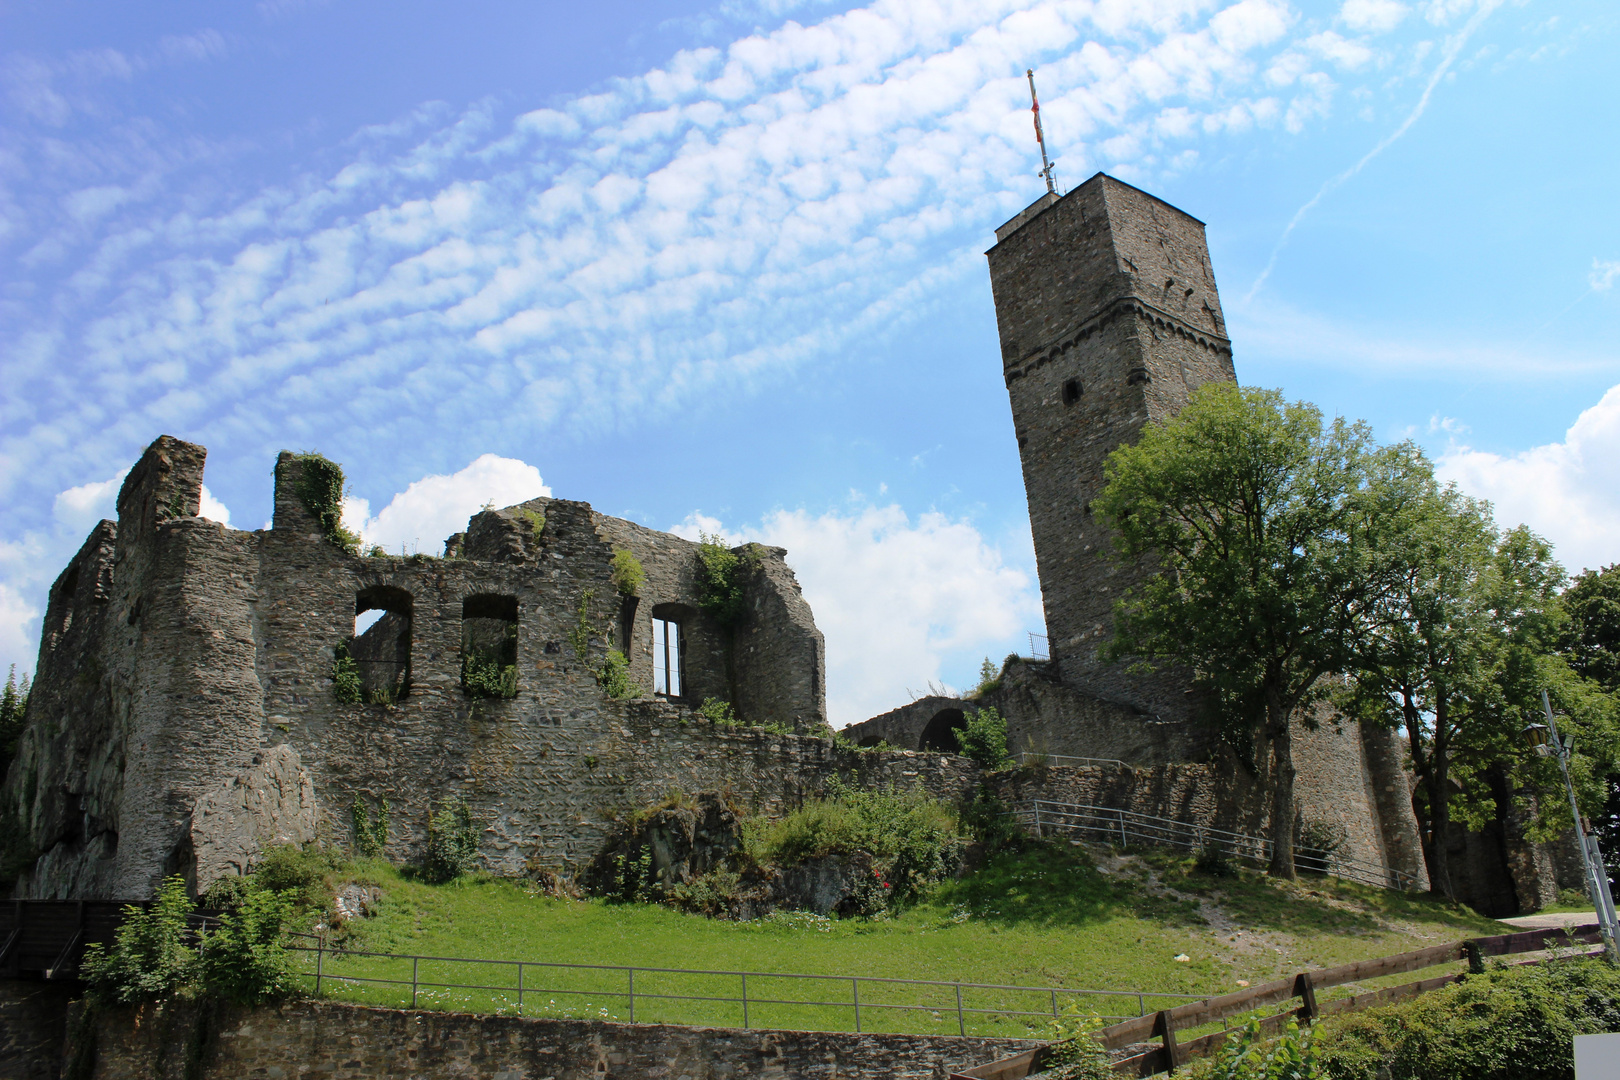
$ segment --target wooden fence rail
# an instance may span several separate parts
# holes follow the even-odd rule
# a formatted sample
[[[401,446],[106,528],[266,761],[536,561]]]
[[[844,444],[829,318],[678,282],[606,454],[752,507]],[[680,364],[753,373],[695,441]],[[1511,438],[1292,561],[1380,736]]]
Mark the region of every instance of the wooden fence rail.
[[[1267,1035],[1280,1032],[1291,1018],[1307,1024],[1319,1017],[1360,1010],[1413,997],[1458,982],[1463,973],[1453,973],[1319,1003],[1317,992],[1361,981],[1418,971],[1467,959],[1474,968],[1485,958],[1536,952],[1551,948],[1590,945],[1601,941],[1597,925],[1593,924],[1567,929],[1534,930],[1492,937],[1471,939],[1295,975],[1233,993],[1204,999],[1105,1027],[1095,1034],[1104,1049],[1117,1050],[1157,1038],[1160,1045],[1117,1061],[1114,1067],[1120,1077],[1147,1077],[1174,1070],[1191,1059],[1216,1053],[1232,1032],[1225,1030],[1182,1043],[1176,1033],[1298,997],[1302,1004],[1262,1019],[1261,1028]],[[1050,1048],[1045,1047],[952,1074],[950,1080],[1018,1080],[1042,1069]]]

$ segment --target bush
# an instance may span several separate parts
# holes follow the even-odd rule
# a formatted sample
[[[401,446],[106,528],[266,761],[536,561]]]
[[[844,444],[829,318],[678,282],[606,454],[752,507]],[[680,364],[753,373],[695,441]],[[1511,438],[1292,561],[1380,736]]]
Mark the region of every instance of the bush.
[[[744,614],[744,577],[758,561],[758,553],[754,545],[748,545],[740,555],[725,546],[723,536],[700,534],[696,580],[699,606],[711,614],[723,628],[732,629]]]
[[[358,664],[351,656],[347,642],[340,642],[335,646],[331,677],[334,685],[334,694],[337,701],[344,704],[354,704],[361,703],[363,699],[363,686]]]
[[[1236,877],[1238,872],[1236,864],[1232,860],[1230,853],[1224,845],[1217,843],[1207,843],[1197,850],[1193,868],[1198,872],[1219,879]]]
[[[503,664],[499,656],[487,655],[474,651],[463,656],[461,681],[467,696],[477,698],[511,698],[517,695],[517,666],[513,664]]]
[[[86,948],[80,969],[95,998],[105,1004],[132,1005],[168,997],[188,984],[195,974],[196,953],[188,944],[187,918],[193,907],[181,875],[165,878],[149,908],[132,905],[123,908],[124,918],[111,949],[94,942]]]
[[[949,807],[917,791],[902,793],[855,789],[833,780],[828,798],[808,803],[775,822],[748,822],[744,828],[744,846],[756,862],[791,866],[819,856],[871,853],[880,883],[888,895],[887,906],[894,909],[916,900],[929,886],[951,874],[959,863],[962,843],[956,816]]]
[[[476,864],[479,836],[470,808],[464,799],[446,799],[429,820],[427,845],[420,871],[422,878],[430,883],[445,884],[471,870]]]
[[[979,697],[999,689],[1000,685],[999,671],[987,656],[982,660],[977,687],[971,693],[971,697]]]
[[[286,945],[286,922],[292,917],[293,905],[289,894],[260,888],[249,891],[237,906],[222,915],[217,928],[206,934],[202,942],[200,965],[205,991],[238,1003],[253,1004],[288,996],[295,986]]]
[[[1294,857],[1297,870],[1306,874],[1324,875],[1331,866],[1335,856],[1348,841],[1347,830],[1341,825],[1312,821],[1302,821],[1296,831]]]
[[[970,758],[985,768],[994,770],[1003,767],[1012,761],[1007,749],[1007,723],[995,708],[985,707],[967,716],[965,727],[955,730],[955,736],[962,754]]]
[[[963,831],[985,847],[986,854],[1022,850],[1031,840],[1020,828],[1006,805],[990,787],[981,784],[971,800],[964,801],[959,818]]]
[[[1394,1080],[1573,1080],[1573,1036],[1620,1030],[1620,972],[1600,959],[1566,958],[1532,966],[1494,968],[1404,1004],[1367,1011],[1327,1023],[1318,1037],[1322,1076],[1330,1080],[1369,1080],[1386,1075]]]
[[[620,593],[627,596],[635,596],[646,577],[642,565],[633,553],[626,549],[617,549],[613,555],[611,565],[611,577],[615,586]]]
[[[733,708],[729,702],[713,697],[709,697],[704,699],[697,712],[700,717],[716,725],[729,727],[738,726],[739,722]]]
[[[544,532],[546,521],[544,514],[533,510],[521,509],[520,514],[529,522],[532,537],[537,542],[541,540]]]
[[[288,900],[297,910],[322,912],[327,909],[335,893],[333,878],[346,868],[341,858],[312,842],[301,846],[289,843],[266,849],[250,877],[251,888],[286,894]]]
[[[597,680],[610,699],[628,699],[640,696],[640,690],[630,678],[628,660],[622,652],[616,649],[610,649]]]
[[[1061,1014],[1048,1023],[1050,1044],[1042,1071],[1056,1080],[1113,1080],[1116,1075],[1112,1069],[1110,1056],[1097,1039],[1095,1033],[1104,1026],[1102,1020],[1094,1014],[1082,1012],[1078,1004],[1070,1003]]]
[[[1195,1080],[1317,1080],[1325,1076],[1313,1032],[1301,1032],[1297,1022],[1291,1017],[1280,1036],[1267,1039],[1262,1032],[1259,1015],[1253,1013],[1243,1026],[1230,1035],[1213,1061],[1194,1070]]]

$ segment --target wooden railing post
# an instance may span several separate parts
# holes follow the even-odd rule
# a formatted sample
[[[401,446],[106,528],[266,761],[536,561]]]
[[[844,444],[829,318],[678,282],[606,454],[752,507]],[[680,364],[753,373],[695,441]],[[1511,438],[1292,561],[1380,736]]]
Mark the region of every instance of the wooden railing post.
[[[1175,1031],[1175,1025],[1169,1010],[1162,1010],[1157,1015],[1154,1032],[1161,1037],[1168,1072],[1174,1073],[1181,1062]]]
[[[321,993],[323,973],[324,951],[324,931],[317,938],[318,945],[317,950],[317,966],[315,986],[315,996],[319,997]]]
[[[1307,1024],[1314,1022],[1319,1013],[1315,992],[1310,972],[1302,972],[1297,975],[1295,982],[1294,995],[1302,999],[1301,1013]]]

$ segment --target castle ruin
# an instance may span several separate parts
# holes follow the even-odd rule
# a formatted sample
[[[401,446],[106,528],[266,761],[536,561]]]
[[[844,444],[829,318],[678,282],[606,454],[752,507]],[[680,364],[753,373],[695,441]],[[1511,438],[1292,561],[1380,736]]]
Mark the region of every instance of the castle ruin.
[[[102,521],[51,588],[26,726],[0,797],[15,897],[139,899],[165,875],[182,872],[199,891],[221,875],[245,873],[266,844],[349,838],[352,807],[391,807],[388,857],[404,862],[420,850],[429,813],[446,798],[465,798],[482,828],[480,863],[493,873],[575,872],[603,849],[618,819],[671,793],[725,789],[757,813],[775,814],[821,792],[833,776],[960,797],[982,779],[975,765],[954,754],[954,729],[987,703],[1008,717],[1012,749],[1109,761],[988,777],[1004,799],[1045,798],[1126,809],[1263,835],[1268,780],[1207,739],[1188,672],[1134,676],[1099,660],[1117,598],[1141,570],[1115,564],[1089,510],[1109,451],[1180,408],[1199,384],[1236,378],[1202,222],[1102,173],[1061,197],[1048,193],[1000,228],[988,257],[1050,641],[1050,658],[1007,664],[998,688],[978,699],[927,698],[847,729],[850,740],[900,749],[859,752],[826,737],[824,643],[781,549],[748,550],[738,620],[723,626],[700,602],[698,545],[555,498],[477,513],[438,557],[354,553],[331,541],[300,492],[308,459],[283,452],[275,465],[273,526],[244,532],[198,517],[205,449],[167,436],[154,441],[123,482],[115,521]],[[1423,881],[1423,860],[1401,748],[1394,734],[1327,719],[1295,736],[1301,814],[1342,828],[1349,856]],[[1535,909],[1556,895],[1555,854],[1506,830],[1480,847],[1461,886],[1483,909]],[[474,655],[496,655],[512,674],[498,695],[475,692],[467,666]],[[647,575],[638,590],[621,591],[612,567],[619,551],[632,552]],[[600,676],[612,649],[625,655],[630,696],[611,693]],[[695,711],[706,698],[729,702],[745,726],[713,725]],[[333,692],[346,653],[359,700]]]

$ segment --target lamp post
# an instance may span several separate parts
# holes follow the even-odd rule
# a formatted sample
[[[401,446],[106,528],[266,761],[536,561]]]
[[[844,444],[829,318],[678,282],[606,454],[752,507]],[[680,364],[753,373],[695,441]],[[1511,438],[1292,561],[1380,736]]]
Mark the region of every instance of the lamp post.
[[[1606,954],[1611,961],[1620,961],[1620,948],[1616,942],[1620,934],[1607,874],[1596,838],[1590,835],[1579,809],[1568,769],[1568,763],[1574,741],[1562,739],[1559,735],[1547,692],[1543,689],[1542,698],[1547,725],[1533,724],[1523,730],[1535,753],[1544,756],[1555,756],[1559,762],[1571,808],[1575,831],[1587,880],[1587,890],[1597,914]]]

